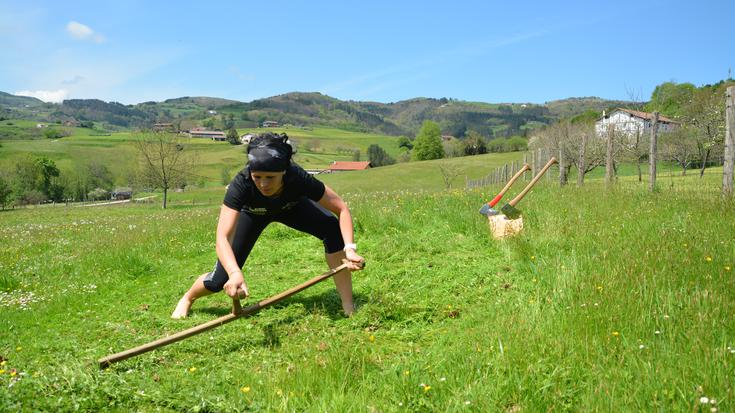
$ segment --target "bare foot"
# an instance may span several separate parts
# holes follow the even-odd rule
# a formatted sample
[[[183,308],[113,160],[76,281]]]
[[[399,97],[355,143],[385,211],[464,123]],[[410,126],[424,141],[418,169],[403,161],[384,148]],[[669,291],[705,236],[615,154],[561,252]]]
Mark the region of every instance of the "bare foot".
[[[171,316],[172,319],[181,319],[186,318],[193,302],[188,299],[187,295],[184,295],[179,301],[176,307]]]

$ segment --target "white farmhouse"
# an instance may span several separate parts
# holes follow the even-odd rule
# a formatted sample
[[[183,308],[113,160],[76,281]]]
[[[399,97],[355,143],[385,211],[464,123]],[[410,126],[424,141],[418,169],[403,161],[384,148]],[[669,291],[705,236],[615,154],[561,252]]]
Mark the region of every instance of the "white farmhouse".
[[[627,135],[630,139],[639,134],[650,134],[650,130],[653,117],[652,113],[619,108],[606,115],[604,111],[602,117],[595,122],[595,129],[598,137],[602,137],[606,136],[610,128],[614,128],[615,133]],[[679,126],[679,123],[669,118],[660,115],[658,122],[658,130],[663,133],[668,132]]]

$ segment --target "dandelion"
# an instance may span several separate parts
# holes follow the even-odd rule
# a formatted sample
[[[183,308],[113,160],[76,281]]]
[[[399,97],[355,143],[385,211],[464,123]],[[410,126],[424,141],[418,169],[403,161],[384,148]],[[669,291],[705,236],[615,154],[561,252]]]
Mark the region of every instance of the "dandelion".
[[[598,286],[596,287],[599,293],[600,292],[601,292],[603,288],[602,286]]]
[[[11,377],[15,377],[17,375],[17,371],[14,369],[12,369],[9,374],[10,374]]]
[[[532,255],[530,258],[531,260],[535,260],[535,256]]]
[[[707,262],[711,262],[712,261],[712,257],[710,256],[706,256],[705,259]]]
[[[617,331],[613,331],[612,334],[615,337],[617,337],[621,334]]]
[[[0,374],[3,374],[5,371],[6,370],[0,369]]]
[[[0,362],[0,366],[5,366],[7,364],[7,360],[3,360]]]
[[[376,341],[375,340],[375,336],[374,335],[370,335],[369,337],[369,341],[372,342]]]
[[[249,393],[251,389],[249,386],[245,386],[241,388],[241,391],[244,393]]]
[[[18,346],[17,348],[16,346],[16,351],[18,351],[18,352],[22,350],[22,347]]]
[[[729,266],[724,266],[724,270],[726,271],[730,271],[731,269],[731,267]]]
[[[193,373],[194,372],[198,369],[195,367],[191,367],[190,369],[189,367],[189,372]]]
[[[410,375],[410,371],[409,370],[405,370],[404,373],[405,376],[409,376]]]

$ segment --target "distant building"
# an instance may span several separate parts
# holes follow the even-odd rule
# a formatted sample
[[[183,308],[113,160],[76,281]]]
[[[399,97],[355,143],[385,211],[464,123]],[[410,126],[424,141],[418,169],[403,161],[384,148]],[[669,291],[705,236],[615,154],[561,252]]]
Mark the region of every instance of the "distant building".
[[[215,131],[205,130],[200,128],[196,128],[189,131],[189,136],[197,138],[206,138],[211,139],[215,141],[226,141],[226,136],[224,132],[219,131]]]
[[[650,132],[653,115],[651,113],[627,109],[619,108],[607,114],[603,111],[602,117],[596,121],[595,126],[596,134],[600,137],[606,136],[610,128],[614,128],[614,132],[626,135],[630,138],[635,137],[637,133],[642,135]],[[680,123],[664,116],[659,116],[658,123],[658,130],[663,133],[668,132],[678,127]]]
[[[217,111],[215,110],[208,110],[208,114],[212,115],[216,115],[217,113]]]
[[[278,127],[279,125],[280,124],[276,121],[265,121],[262,123],[262,127],[267,128]]]
[[[48,126],[48,125],[40,123],[39,122],[36,126],[36,128],[47,128]]]
[[[257,135],[248,133],[249,134],[242,135],[240,138],[241,143],[246,145],[250,143],[250,141]]]
[[[156,123],[152,126],[154,131],[165,132],[172,132],[176,129],[172,123]]]
[[[115,188],[111,193],[111,200],[124,200],[131,199],[132,197],[132,189],[128,187],[121,187],[119,188]]]
[[[371,168],[371,163],[368,161],[359,162],[351,161],[335,161],[324,171],[329,173],[334,172],[352,171],[361,170],[365,170]]]

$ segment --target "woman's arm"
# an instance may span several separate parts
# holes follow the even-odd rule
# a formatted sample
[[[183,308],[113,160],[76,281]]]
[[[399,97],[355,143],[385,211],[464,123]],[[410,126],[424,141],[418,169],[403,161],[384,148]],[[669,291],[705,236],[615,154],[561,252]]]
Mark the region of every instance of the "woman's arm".
[[[329,187],[325,185],[325,191],[323,197],[319,200],[319,204],[336,215],[338,217],[341,234],[345,244],[354,244],[354,239],[353,224],[351,214],[347,205],[336,192]],[[355,270],[362,269],[362,264],[364,263],[364,259],[356,253],[354,249],[347,248],[345,251],[347,259],[351,262],[350,269]]]
[[[238,265],[231,245],[235,232],[240,212],[223,205],[221,209],[220,215],[216,232],[216,250],[217,256],[221,264],[229,276],[228,282],[224,286],[225,292],[231,297],[245,297],[249,295],[248,288],[244,281],[243,274]]]

